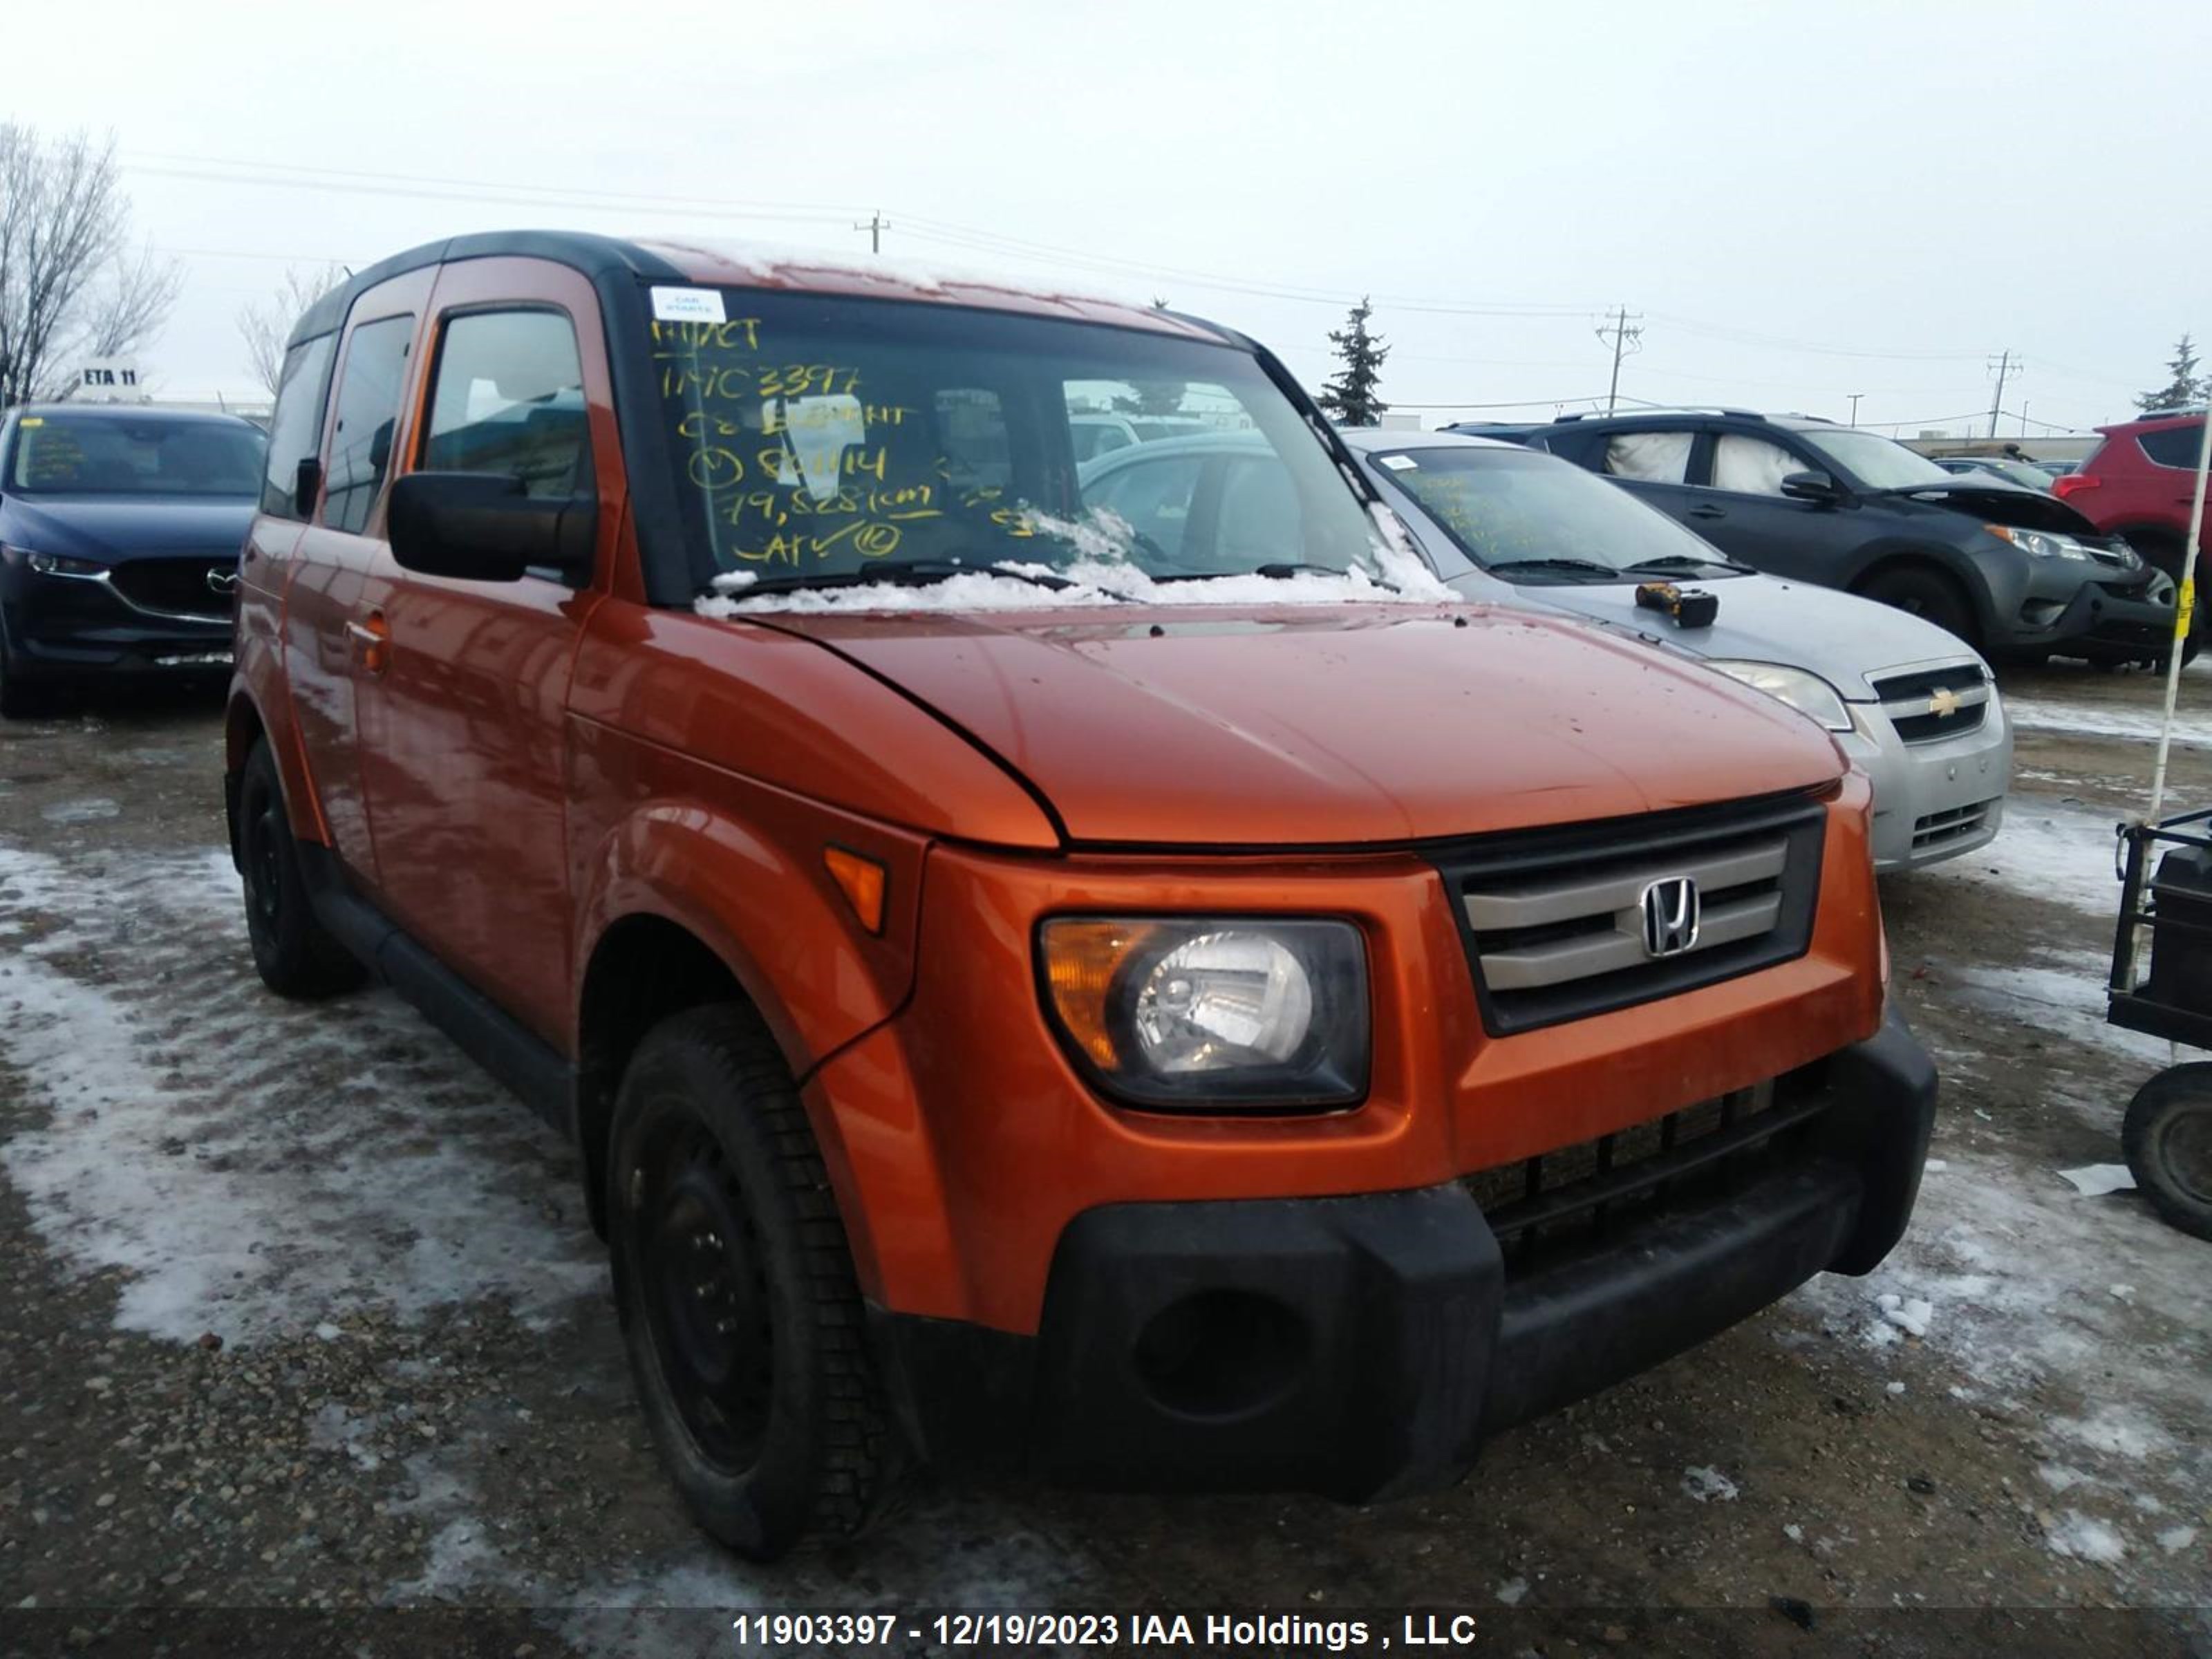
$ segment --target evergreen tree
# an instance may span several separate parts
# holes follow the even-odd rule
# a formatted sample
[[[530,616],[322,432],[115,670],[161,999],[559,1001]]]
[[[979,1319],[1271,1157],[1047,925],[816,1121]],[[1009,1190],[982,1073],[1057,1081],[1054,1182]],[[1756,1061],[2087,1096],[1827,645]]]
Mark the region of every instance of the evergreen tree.
[[[1368,325],[1372,313],[1371,301],[1365,296],[1349,313],[1346,328],[1330,331],[1328,337],[1342,366],[1316,399],[1325,413],[1341,426],[1375,426],[1389,406],[1378,398],[1380,370],[1390,348],[1370,331]]]
[[[2197,373],[2199,361],[2190,334],[2185,332],[2175,346],[2175,354],[2167,365],[2168,382],[2163,388],[2140,394],[2136,399],[2139,410],[2148,410],[2187,406],[2203,399],[2212,389],[2212,377],[2199,378]]]

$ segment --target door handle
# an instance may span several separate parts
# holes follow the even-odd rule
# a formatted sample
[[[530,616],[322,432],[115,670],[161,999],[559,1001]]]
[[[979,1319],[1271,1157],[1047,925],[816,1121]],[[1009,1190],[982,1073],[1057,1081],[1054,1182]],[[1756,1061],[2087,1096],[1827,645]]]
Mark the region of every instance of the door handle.
[[[1724,518],[1726,514],[1725,509],[1715,506],[1699,505],[1687,508],[1688,516],[1710,520]]]
[[[344,625],[352,655],[366,672],[381,675],[388,666],[390,630],[381,612],[371,612],[366,623],[349,620]]]

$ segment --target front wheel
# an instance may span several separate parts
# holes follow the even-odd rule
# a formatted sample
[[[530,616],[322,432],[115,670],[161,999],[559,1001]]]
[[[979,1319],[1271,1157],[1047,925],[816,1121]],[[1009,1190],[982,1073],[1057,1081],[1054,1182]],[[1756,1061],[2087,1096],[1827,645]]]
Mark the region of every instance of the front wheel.
[[[1881,573],[1857,590],[1862,596],[1924,618],[1972,646],[1978,647],[1980,631],[1969,601],[1955,582],[1937,570],[1908,568]]]
[[[607,1202],[615,1281],[634,1379],[658,1449],[697,1522],[734,1552],[759,1561],[779,1558],[811,1529],[847,1537],[862,1529],[890,1486],[901,1453],[869,1353],[848,1243],[819,1152],[787,1066],[756,1014],[736,1005],[714,1005],[672,1015],[647,1036],[624,1073],[615,1108]]]
[[[2123,1124],[2123,1146],[2126,1161],[2138,1185],[2167,1223],[2197,1237],[2212,1241],[2212,1063],[2195,1062],[2170,1067],[2148,1081],[2131,1101]]]

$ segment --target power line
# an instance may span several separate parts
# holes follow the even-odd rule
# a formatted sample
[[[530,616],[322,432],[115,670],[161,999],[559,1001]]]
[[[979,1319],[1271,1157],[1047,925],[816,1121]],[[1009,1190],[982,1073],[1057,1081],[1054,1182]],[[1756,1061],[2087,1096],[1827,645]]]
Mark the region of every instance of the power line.
[[[1637,313],[1637,326],[1631,327],[1629,314],[1623,305],[1619,310],[1613,321],[1608,325],[1601,325],[1595,332],[1601,341],[1611,338],[1613,349],[1612,373],[1607,404],[1607,413],[1613,413],[1618,402],[1620,366],[1625,351],[1630,349],[1640,349],[1642,313]]]

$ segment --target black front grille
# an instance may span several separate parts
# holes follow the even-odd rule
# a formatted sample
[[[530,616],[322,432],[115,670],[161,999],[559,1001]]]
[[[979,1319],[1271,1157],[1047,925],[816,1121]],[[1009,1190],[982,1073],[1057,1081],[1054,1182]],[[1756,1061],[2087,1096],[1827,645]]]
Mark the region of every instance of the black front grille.
[[[1990,813],[1997,802],[1991,799],[1924,815],[1915,820],[1911,847],[1915,853],[1927,851],[1978,836],[1985,828]]]
[[[1696,1104],[1626,1130],[1462,1177],[1503,1249],[1510,1276],[1549,1266],[1578,1251],[1613,1241],[1656,1218],[1719,1201],[1781,1165],[1801,1157],[1813,1126],[1829,1104],[1822,1063],[1780,1079]]]
[[[1808,949],[1820,879],[1826,811],[1819,799],[1800,793],[1598,823],[1504,834],[1431,850],[1452,896],[1486,1029],[1494,1035],[1509,1035],[1670,996],[1801,957]],[[1636,905],[1642,887],[1687,875],[1700,886],[1700,933],[1694,946],[1678,954],[1651,956],[1644,945]]]
[[[1872,683],[1885,713],[1902,740],[1909,744],[1943,740],[1979,729],[1986,721],[1990,693],[1987,678],[1978,663],[1963,663],[1890,677]]]
[[[113,566],[110,580],[116,591],[132,605],[169,615],[228,620],[234,604],[230,592],[218,592],[210,585],[211,574],[234,582],[240,563],[235,553],[219,556],[137,559]]]

